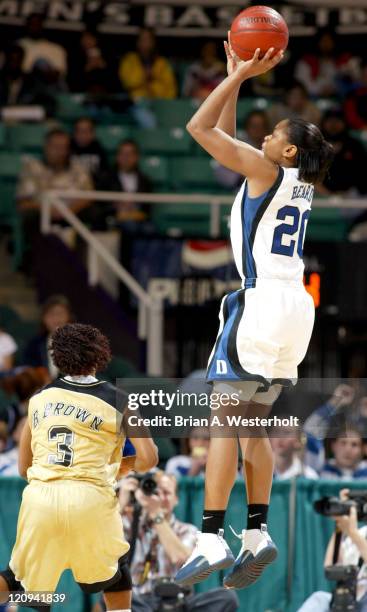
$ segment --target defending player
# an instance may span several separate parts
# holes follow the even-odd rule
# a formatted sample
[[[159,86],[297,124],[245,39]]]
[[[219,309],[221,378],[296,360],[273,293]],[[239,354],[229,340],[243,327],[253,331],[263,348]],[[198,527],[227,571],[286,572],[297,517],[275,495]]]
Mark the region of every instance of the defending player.
[[[315,183],[322,178],[332,159],[332,149],[315,125],[299,120],[286,120],[279,123],[271,135],[266,136],[261,152],[235,138],[235,112],[238,93],[242,82],[274,68],[282,58],[282,52],[275,55],[273,48],[260,60],[258,48],[252,59],[245,62],[236,57],[229,45],[225,42],[228,64],[228,76],[210,95],[189,122],[187,129],[196,141],[221,164],[246,177],[233,205],[231,216],[231,242],[237,268],[242,280],[242,288],[225,296],[221,305],[219,334],[208,363],[207,378],[214,383],[214,391],[236,394],[243,416],[267,416],[283,385],[297,378],[297,366],[304,358],[311,336],[314,320],[313,300],[303,287],[303,266],[302,256],[304,236],[310,212]],[[231,567],[223,585],[229,588],[243,588],[254,582],[266,566],[276,558],[277,550],[267,531],[267,517],[273,473],[273,457],[266,431],[260,429],[255,432],[238,431],[232,436],[212,435],[206,469],[205,502],[202,525],[196,548],[175,579],[181,584],[192,584],[202,580],[215,570]],[[248,503],[247,529],[241,531],[242,546],[236,561],[223,537],[225,511],[237,472],[238,458],[238,439],[242,451]]]
[[[30,481],[24,492],[18,520],[17,536],[8,569],[0,574],[0,592],[17,591],[23,587],[25,591],[54,591],[63,571],[68,568],[72,570],[75,579],[86,593],[103,591],[107,610],[131,611],[131,580],[127,561],[129,544],[125,541],[114,486],[115,479],[124,470],[121,458],[125,436],[123,419],[127,396],[109,383],[95,379],[96,372],[105,368],[111,356],[107,338],[97,329],[88,325],[70,324],[56,330],[52,339],[53,361],[64,377],[57,379],[31,398],[29,405],[28,421],[22,433],[19,457],[19,473]],[[131,439],[136,451],[134,469],[140,472],[149,470],[157,464],[157,450],[150,437]]]

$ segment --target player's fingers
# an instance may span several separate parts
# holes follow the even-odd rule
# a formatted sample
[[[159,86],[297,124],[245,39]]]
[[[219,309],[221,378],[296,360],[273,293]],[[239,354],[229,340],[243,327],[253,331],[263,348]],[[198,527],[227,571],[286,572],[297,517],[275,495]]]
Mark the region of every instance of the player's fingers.
[[[259,57],[261,51],[260,48],[257,48],[255,51],[255,52],[252,59],[254,61],[258,61]]]
[[[268,49],[268,50],[264,56],[262,60],[265,63],[271,60],[274,52],[274,48],[272,47]]]
[[[275,65],[281,61],[284,56],[284,51],[282,50],[275,54],[274,56],[271,60],[272,64]]]

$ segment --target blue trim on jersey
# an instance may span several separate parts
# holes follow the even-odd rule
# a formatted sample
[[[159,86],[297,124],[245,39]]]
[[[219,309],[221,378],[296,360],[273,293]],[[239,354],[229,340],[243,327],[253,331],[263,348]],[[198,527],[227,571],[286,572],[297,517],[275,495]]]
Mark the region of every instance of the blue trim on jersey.
[[[227,351],[229,335],[233,326],[238,310],[237,291],[234,291],[226,296],[223,309],[224,325],[221,335],[218,339],[212,360],[208,367],[207,376],[207,380],[217,380],[228,377],[232,378],[237,378],[237,376],[233,370],[228,360]],[[217,373],[215,367],[218,359],[225,361],[227,366],[227,372],[222,375]]]
[[[243,274],[246,280],[245,288],[255,287],[257,275],[256,263],[253,254],[253,247],[258,227],[263,216],[279,188],[284,176],[284,169],[279,167],[278,175],[274,183],[270,189],[256,198],[251,198],[248,194],[248,186],[246,181],[244,188],[241,205],[241,217],[243,237],[242,254],[242,260]],[[246,284],[247,280],[251,284]]]
[[[252,199],[248,194],[248,187],[246,182],[241,205],[242,207],[242,216],[243,224],[242,222],[243,236],[243,248],[245,257],[243,257],[243,271],[245,278],[252,279],[256,278],[256,267],[251,245],[250,240],[255,219],[260,208],[269,193],[269,190],[260,196]]]

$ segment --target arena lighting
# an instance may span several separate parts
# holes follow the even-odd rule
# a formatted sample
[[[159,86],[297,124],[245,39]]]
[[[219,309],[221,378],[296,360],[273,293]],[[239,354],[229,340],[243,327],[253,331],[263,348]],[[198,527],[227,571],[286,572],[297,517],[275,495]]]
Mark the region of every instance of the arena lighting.
[[[314,301],[315,308],[318,308],[320,305],[320,298],[321,278],[320,274],[316,272],[312,272],[309,276],[308,284],[305,276],[304,279],[304,284],[307,291],[312,297]]]

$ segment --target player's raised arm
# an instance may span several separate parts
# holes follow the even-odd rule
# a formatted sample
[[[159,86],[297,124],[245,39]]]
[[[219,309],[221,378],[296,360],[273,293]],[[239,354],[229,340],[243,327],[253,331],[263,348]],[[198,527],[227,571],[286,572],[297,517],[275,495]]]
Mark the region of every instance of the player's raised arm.
[[[227,77],[206,99],[187,125],[187,129],[194,139],[211,155],[220,163],[234,171],[250,178],[263,172],[265,182],[271,183],[276,175],[277,169],[272,162],[264,158],[263,153],[249,145],[233,138],[217,127],[223,108],[228,100],[245,80],[268,71],[277,65],[282,58],[283,51],[273,55],[275,49],[271,48],[262,59],[259,59],[260,49],[257,49],[252,59],[246,62],[242,61],[238,63],[236,71]]]

